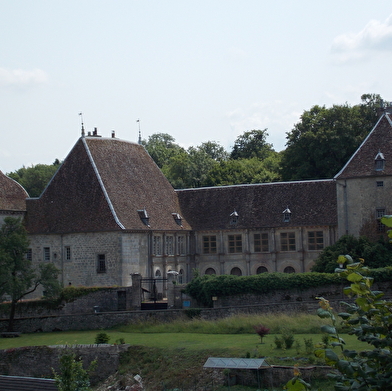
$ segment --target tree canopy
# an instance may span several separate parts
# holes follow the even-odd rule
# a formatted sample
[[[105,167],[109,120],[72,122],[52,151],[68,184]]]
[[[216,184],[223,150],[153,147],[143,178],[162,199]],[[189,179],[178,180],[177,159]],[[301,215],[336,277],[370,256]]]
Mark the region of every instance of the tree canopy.
[[[23,167],[19,169],[14,172],[7,173],[7,176],[15,180],[22,185],[29,195],[31,197],[39,197],[47,185],[50,180],[53,176],[61,163],[57,158],[52,165],[39,164],[28,167]]]
[[[333,273],[337,266],[336,261],[341,254],[349,254],[356,260],[362,258],[366,260],[366,264],[371,268],[381,268],[392,264],[392,245],[382,238],[376,242],[372,242],[371,240],[364,236],[357,238],[351,235],[344,235],[334,244],[323,249],[312,268],[312,272],[327,273]]]
[[[29,244],[26,231],[20,219],[10,217],[6,217],[3,224],[0,228],[0,298],[3,300],[10,300],[11,305],[8,331],[12,331],[15,312],[17,302],[29,294],[32,293],[41,285],[43,286],[47,296],[55,296],[60,290],[60,285],[58,279],[58,271],[52,263],[43,263],[37,268],[34,267],[30,259],[26,256]]]
[[[347,104],[341,105],[334,105],[330,108],[316,105],[309,110],[304,111],[298,123],[294,127],[292,131],[287,133],[287,142],[282,161],[282,180],[291,180],[333,178],[348,160],[373,127],[378,119],[378,110],[383,104],[381,97],[375,94],[363,94],[361,104],[353,106]]]
[[[232,150],[230,156],[231,159],[249,159],[255,157],[262,160],[268,157],[273,150],[272,144],[267,143],[266,139],[268,135],[267,128],[263,130],[256,130],[246,131],[236,139]]]

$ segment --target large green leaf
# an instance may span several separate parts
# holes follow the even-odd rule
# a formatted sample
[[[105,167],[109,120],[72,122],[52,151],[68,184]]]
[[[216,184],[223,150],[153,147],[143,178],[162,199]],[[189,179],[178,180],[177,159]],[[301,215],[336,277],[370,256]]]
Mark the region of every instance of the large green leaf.
[[[328,334],[336,334],[336,330],[335,327],[334,327],[330,325],[324,325],[322,326],[321,327],[321,331]]]

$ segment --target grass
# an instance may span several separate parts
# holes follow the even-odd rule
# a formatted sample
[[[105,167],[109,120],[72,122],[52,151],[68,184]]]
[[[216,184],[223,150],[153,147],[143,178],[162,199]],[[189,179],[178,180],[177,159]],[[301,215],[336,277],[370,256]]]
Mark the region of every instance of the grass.
[[[313,354],[306,348],[305,340],[311,340],[315,344],[322,340],[323,335],[320,331],[320,325],[327,323],[325,319],[319,319],[316,315],[302,314],[269,314],[267,315],[240,315],[214,321],[209,321],[198,318],[167,323],[142,323],[116,327],[105,331],[110,337],[109,344],[122,340],[133,346],[129,353],[123,355],[119,373],[120,377],[128,373],[141,374],[150,384],[159,384],[160,389],[168,389],[181,387],[185,388],[193,382],[198,381],[208,382],[207,374],[202,369],[204,363],[209,356],[233,357],[265,357],[268,364],[283,365],[293,365],[324,364],[317,362]],[[18,338],[0,338],[0,349],[28,346],[53,345],[94,344],[96,335],[103,330],[91,330],[89,331],[77,331],[23,334]],[[294,334],[295,342],[291,349],[277,349],[274,340],[288,329]],[[363,350],[368,346],[359,341],[353,336],[342,334],[348,349]],[[255,333],[254,325],[262,324],[271,330],[260,344],[260,337]],[[327,390],[334,388],[320,387],[320,389]],[[155,389],[151,385],[149,390]],[[336,353],[341,353],[336,348]]]

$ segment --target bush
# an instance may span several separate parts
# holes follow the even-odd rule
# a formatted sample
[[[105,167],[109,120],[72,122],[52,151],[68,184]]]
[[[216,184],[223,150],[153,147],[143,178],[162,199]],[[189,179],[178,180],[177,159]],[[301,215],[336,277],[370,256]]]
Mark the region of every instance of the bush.
[[[109,342],[110,338],[110,337],[107,333],[103,332],[96,334],[95,343],[98,344],[107,344]]]

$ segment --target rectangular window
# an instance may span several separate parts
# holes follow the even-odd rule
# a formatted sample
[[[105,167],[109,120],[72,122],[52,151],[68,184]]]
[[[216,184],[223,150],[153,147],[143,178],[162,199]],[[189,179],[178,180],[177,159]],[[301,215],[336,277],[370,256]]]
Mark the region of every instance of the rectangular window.
[[[296,251],[295,232],[286,232],[280,234],[281,244],[281,251]]]
[[[97,273],[106,273],[106,258],[105,254],[98,254],[97,261]]]
[[[215,254],[217,251],[217,247],[216,236],[214,235],[210,236],[203,236],[203,254]]]
[[[65,249],[65,258],[67,261],[71,260],[71,250],[70,246],[66,246]]]
[[[377,181],[376,184],[377,187],[383,187],[384,186],[384,182],[382,181]]]
[[[180,255],[184,255],[186,254],[185,247],[185,236],[178,236],[177,240],[178,248],[178,254]]]
[[[50,256],[50,247],[44,247],[43,251],[43,255],[44,261],[50,261],[51,257]]]
[[[242,251],[242,235],[228,235],[228,247],[229,253],[241,253]]]
[[[161,237],[162,236],[154,236],[153,239],[153,254],[158,256],[162,255]]]
[[[324,247],[323,231],[309,231],[308,234],[308,250],[322,250]]]
[[[165,238],[165,254],[168,255],[174,255],[174,237],[171,235],[167,235]]]
[[[376,211],[377,227],[377,231],[380,232],[384,232],[385,230],[385,226],[382,222],[381,224],[381,219],[386,213],[385,208],[377,208]]]
[[[258,234],[254,234],[254,252],[268,252],[269,250],[269,246],[268,233],[261,233],[263,234],[256,233]]]
[[[26,252],[26,258],[28,261],[32,261],[32,249],[30,248],[28,248]]]

